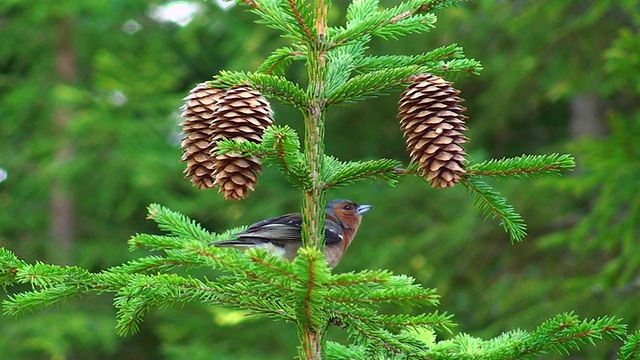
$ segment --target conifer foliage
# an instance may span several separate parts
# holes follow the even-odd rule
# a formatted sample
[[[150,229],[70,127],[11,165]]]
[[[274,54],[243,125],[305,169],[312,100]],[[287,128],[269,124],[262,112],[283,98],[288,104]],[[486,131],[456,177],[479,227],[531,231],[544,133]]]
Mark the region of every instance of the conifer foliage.
[[[481,69],[479,62],[465,57],[460,47],[451,44],[419,55],[368,55],[367,44],[374,37],[392,39],[433,29],[436,19],[435,10],[461,2],[457,0],[407,0],[385,9],[375,0],[353,0],[348,7],[345,25],[331,26],[327,22],[330,0],[244,0],[244,4],[266,25],[281,32],[292,44],[275,50],[255,72],[220,72],[214,79],[196,87],[187,98],[184,127],[187,175],[199,187],[220,186],[226,198],[241,200],[254,185],[262,163],[276,168],[303,195],[303,240],[305,244],[291,263],[257,249],[243,252],[207,245],[212,242],[229,239],[240,228],[217,234],[209,232],[185,216],[155,204],[149,206],[149,218],[156,222],[165,235],[137,234],[129,240],[131,250],[146,249],[153,254],[96,273],[77,267],[26,263],[4,248],[0,250],[0,283],[4,286],[28,284],[34,289],[10,295],[4,303],[4,314],[13,315],[66,301],[84,293],[113,293],[120,334],[137,332],[144,315],[156,308],[189,302],[225,305],[295,325],[299,336],[300,359],[530,359],[552,352],[564,354],[603,339],[627,339],[619,352],[622,359],[640,358],[640,335],[627,335],[626,325],[613,316],[585,321],[568,312],[542,322],[538,329],[510,331],[486,341],[464,334],[453,335],[452,315],[433,310],[439,300],[435,290],[416,284],[413,278],[379,269],[333,274],[322,254],[324,227],[324,193],[330,189],[370,180],[394,184],[406,176],[419,176],[438,188],[461,184],[473,194],[477,208],[491,217],[497,217],[513,240],[520,240],[526,235],[524,222],[505,198],[483,181],[483,177],[519,178],[553,176],[574,166],[572,156],[552,154],[467,163],[460,145],[465,142],[461,100],[444,79],[457,74],[477,74]],[[417,97],[435,98],[449,113],[433,112],[433,102],[414,102],[407,91],[401,104],[401,119],[411,147],[413,164],[391,159],[345,162],[324,153],[324,115],[331,105],[362,100],[415,84],[416,78],[424,84]],[[292,128],[274,125],[266,97],[276,99],[301,111],[306,131],[302,140]],[[294,61],[304,61],[309,79],[306,89],[280,75]],[[327,327],[337,326],[348,334],[348,344],[326,341]],[[201,278],[175,273],[176,268],[188,270],[197,267],[211,270],[214,275]],[[431,153],[418,144],[427,140],[440,147]],[[388,311],[392,308],[414,309],[411,314]],[[438,89],[428,90],[433,82]]]

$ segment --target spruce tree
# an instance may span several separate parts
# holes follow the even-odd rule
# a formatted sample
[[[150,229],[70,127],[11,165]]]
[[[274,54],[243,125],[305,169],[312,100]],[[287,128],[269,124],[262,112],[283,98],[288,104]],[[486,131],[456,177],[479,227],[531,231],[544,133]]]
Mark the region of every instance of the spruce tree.
[[[136,234],[129,241],[130,250],[146,249],[153,254],[95,273],[79,267],[27,263],[5,249],[0,249],[0,280],[4,287],[29,283],[33,290],[14,293],[4,302],[4,314],[13,315],[70,300],[85,293],[113,293],[119,334],[136,333],[145,314],[155,308],[190,302],[224,305],[295,325],[299,338],[299,356],[303,359],[530,359],[552,352],[564,354],[603,339],[625,340],[619,352],[620,359],[640,358],[640,333],[628,334],[623,320],[609,315],[596,319],[582,319],[572,313],[564,313],[542,322],[534,331],[513,330],[486,341],[466,334],[453,334],[453,315],[432,310],[439,302],[436,290],[417,285],[412,277],[380,269],[334,274],[323,257],[325,194],[332,189],[369,181],[395,184],[404,177],[417,176],[436,191],[445,187],[466,186],[478,210],[490,218],[497,218],[514,243],[526,237],[525,222],[503,196],[485,182],[486,178],[522,179],[555,176],[575,166],[570,154],[530,155],[477,162],[468,160],[464,145],[467,141],[463,97],[447,79],[458,75],[477,74],[482,70],[479,61],[467,58],[455,43],[414,55],[368,55],[368,43],[375,37],[392,41],[409,34],[430,31],[435,25],[437,9],[457,4],[460,0],[408,0],[386,9],[376,0],[354,0],[349,4],[344,25],[328,26],[330,0],[244,0],[244,5],[259,17],[259,23],[280,31],[291,44],[273,51],[255,72],[222,72],[196,87],[186,99],[183,147],[188,176],[197,187],[217,187],[229,200],[241,200],[256,190],[262,164],[276,168],[302,195],[302,249],[291,263],[256,248],[245,252],[209,246],[212,241],[227,240],[244,227],[213,234],[184,215],[153,203],[147,213],[166,235]],[[333,106],[372,98],[394,91],[400,92],[398,132],[403,130],[411,163],[395,160],[342,161],[324,152],[325,113]],[[275,99],[300,111],[304,125],[303,139],[290,127],[279,125],[266,99]],[[306,89],[284,77],[285,71],[293,61],[303,61],[308,74]],[[347,332],[349,343],[342,344],[325,340],[328,326],[336,326]],[[190,276],[188,270],[196,267],[213,270],[210,278]],[[413,309],[412,313],[392,312],[387,309]]]

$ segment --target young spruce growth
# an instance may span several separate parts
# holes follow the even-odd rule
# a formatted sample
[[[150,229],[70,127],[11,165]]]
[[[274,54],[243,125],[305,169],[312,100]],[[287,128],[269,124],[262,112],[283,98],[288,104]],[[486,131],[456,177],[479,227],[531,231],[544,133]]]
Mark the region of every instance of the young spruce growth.
[[[513,330],[487,341],[464,334],[452,335],[452,315],[432,310],[438,303],[437,291],[415,284],[412,277],[375,270],[334,274],[323,257],[325,193],[331,189],[370,180],[394,185],[404,176],[419,176],[434,188],[465,186],[474,197],[474,205],[491,219],[496,217],[514,242],[522,240],[526,233],[526,225],[507,200],[483,181],[483,177],[517,178],[554,176],[575,166],[571,155],[531,155],[476,163],[468,162],[463,145],[467,142],[463,100],[446,77],[480,73],[480,62],[467,58],[455,43],[415,55],[368,55],[366,46],[374,36],[392,41],[409,34],[429,31],[435,26],[437,9],[454,5],[462,0],[407,0],[385,9],[375,0],[353,0],[348,7],[345,24],[330,27],[327,20],[331,0],[243,0],[244,4],[260,18],[259,22],[280,32],[291,44],[273,51],[255,72],[223,72],[192,90],[184,107],[183,144],[187,175],[198,188],[218,187],[227,199],[242,200],[255,188],[262,165],[273,166],[303,195],[302,236],[305,245],[292,263],[258,250],[242,252],[207,245],[243,229],[232,229],[222,234],[210,233],[187,217],[155,204],[149,206],[149,215],[167,235],[137,234],[128,241],[132,251],[143,248],[157,253],[96,273],[77,267],[62,267],[40,263],[27,264],[5,249],[0,250],[0,270],[2,286],[29,283],[34,289],[11,295],[4,303],[4,314],[13,315],[65,301],[84,293],[113,293],[118,318],[117,329],[122,335],[137,331],[144,315],[153,309],[191,301],[223,305],[295,324],[300,341],[299,356],[304,359],[531,359],[553,351],[562,354],[604,338],[619,339],[627,337],[626,326],[614,316],[585,321],[570,312],[545,321],[534,331]],[[399,130],[404,132],[411,164],[389,159],[345,163],[324,153],[325,115],[332,105],[369,99],[391,91],[403,92],[399,101]],[[303,139],[289,127],[277,125],[270,109],[269,97],[301,111],[305,130]],[[293,61],[303,61],[307,69],[308,81],[305,88],[281,75]],[[178,267],[205,267],[225,274],[211,279],[177,275],[171,271]],[[622,359],[639,358],[640,334],[629,335],[619,354]],[[325,340],[328,326],[338,326],[348,333],[349,343],[341,344]],[[418,315],[384,313],[379,308],[387,303],[422,310]]]

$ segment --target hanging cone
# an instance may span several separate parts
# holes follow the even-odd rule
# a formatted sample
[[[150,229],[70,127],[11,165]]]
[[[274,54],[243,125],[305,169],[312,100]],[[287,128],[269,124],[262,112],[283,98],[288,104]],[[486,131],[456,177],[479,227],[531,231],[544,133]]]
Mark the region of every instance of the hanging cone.
[[[464,122],[467,117],[462,114],[467,109],[460,104],[465,100],[457,96],[461,92],[452,87],[452,83],[432,74],[423,74],[415,77],[414,82],[403,93],[399,102],[399,117],[408,151],[413,162],[417,163],[423,178],[430,182],[431,186],[440,188],[451,187],[458,183],[461,175],[465,173],[466,153],[462,145],[468,141],[467,137],[463,135],[464,131],[468,130]]]
[[[183,110],[182,117],[186,118],[181,124],[184,136],[181,145],[183,152],[182,161],[187,163],[186,173],[185,178],[189,178],[194,185],[200,189],[211,188],[214,186],[215,178],[213,175],[214,163],[213,165],[211,138],[213,132],[210,127],[213,121],[216,104],[224,92],[224,90],[209,87],[206,83],[201,83],[191,90],[188,96],[183,99],[187,102],[180,108]]]
[[[213,176],[215,180],[212,186],[219,186],[219,191],[224,194],[225,199],[240,200],[246,197],[249,190],[253,191],[257,180],[257,176],[262,170],[261,163],[257,157],[240,156],[239,154],[229,153],[222,155],[214,155],[217,151],[217,142],[225,138],[238,141],[249,141],[257,143],[262,142],[262,136],[267,126],[273,124],[272,112],[269,102],[261,93],[247,85],[238,85],[227,90],[217,103],[213,114],[214,120],[210,127],[211,132],[210,145],[213,155]]]

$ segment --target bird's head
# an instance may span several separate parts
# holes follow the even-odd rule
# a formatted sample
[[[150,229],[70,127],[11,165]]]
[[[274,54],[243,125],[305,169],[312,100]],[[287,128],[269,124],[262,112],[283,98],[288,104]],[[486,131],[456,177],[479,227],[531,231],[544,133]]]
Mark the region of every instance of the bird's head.
[[[374,207],[371,205],[359,205],[350,200],[340,199],[338,200],[334,200],[327,204],[326,213],[336,219],[347,229],[357,229],[360,223],[362,215]]]

